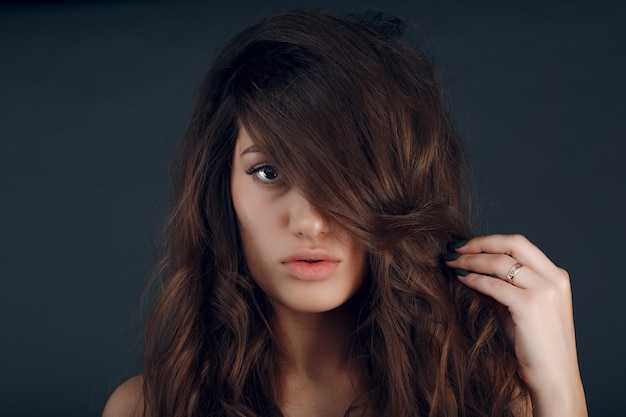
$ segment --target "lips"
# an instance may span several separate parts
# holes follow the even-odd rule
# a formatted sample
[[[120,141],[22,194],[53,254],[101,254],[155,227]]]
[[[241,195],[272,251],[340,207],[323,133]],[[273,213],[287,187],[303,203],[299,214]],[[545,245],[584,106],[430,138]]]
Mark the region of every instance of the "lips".
[[[308,249],[295,251],[281,261],[282,266],[290,276],[297,279],[307,281],[322,280],[331,276],[338,266],[340,261],[327,251],[316,249]]]

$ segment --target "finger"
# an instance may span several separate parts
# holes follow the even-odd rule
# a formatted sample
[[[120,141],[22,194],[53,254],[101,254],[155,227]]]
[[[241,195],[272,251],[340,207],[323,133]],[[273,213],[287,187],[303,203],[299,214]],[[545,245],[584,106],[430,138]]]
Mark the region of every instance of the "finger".
[[[477,273],[470,273],[466,276],[458,276],[459,280],[465,285],[475,290],[492,298],[499,303],[508,308],[520,302],[522,292],[525,290],[509,284],[500,279],[496,279]]]
[[[504,254],[497,254],[482,253],[478,254],[466,254],[451,262],[447,262],[448,266],[486,275],[494,276],[508,283],[523,288],[527,288],[536,287],[541,278],[528,268],[523,269],[523,265],[513,258]]]
[[[473,238],[464,245],[454,250],[460,254],[479,253],[507,254],[517,260],[522,264],[530,267],[536,271],[551,270],[555,268],[555,266],[546,255],[533,244],[525,237],[521,235],[487,235]]]

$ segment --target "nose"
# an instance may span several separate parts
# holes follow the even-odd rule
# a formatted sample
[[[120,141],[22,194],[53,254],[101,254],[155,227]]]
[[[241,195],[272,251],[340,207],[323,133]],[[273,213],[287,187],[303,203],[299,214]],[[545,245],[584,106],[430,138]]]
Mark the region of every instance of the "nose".
[[[292,194],[289,198],[289,228],[299,239],[316,239],[327,232],[327,222],[315,207],[306,199],[302,195],[298,190],[293,189],[288,192]]]

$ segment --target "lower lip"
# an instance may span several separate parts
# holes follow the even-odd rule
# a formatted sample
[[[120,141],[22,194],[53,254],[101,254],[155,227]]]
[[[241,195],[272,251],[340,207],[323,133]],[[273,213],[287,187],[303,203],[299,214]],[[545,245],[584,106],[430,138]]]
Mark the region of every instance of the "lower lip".
[[[290,261],[282,264],[290,275],[300,280],[310,281],[327,279],[335,270],[340,262],[337,261],[321,261],[313,263],[298,261]]]

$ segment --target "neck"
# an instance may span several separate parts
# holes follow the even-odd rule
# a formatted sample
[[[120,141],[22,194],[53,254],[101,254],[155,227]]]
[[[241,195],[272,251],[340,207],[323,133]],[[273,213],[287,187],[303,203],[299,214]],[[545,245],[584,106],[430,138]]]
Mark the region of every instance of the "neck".
[[[356,325],[356,310],[354,306],[358,304],[354,299],[334,310],[322,313],[299,313],[274,304],[275,315],[272,325],[279,351],[278,359],[280,387],[277,396],[277,402],[284,416],[343,416],[346,411],[363,392],[362,366],[356,361],[351,360],[350,349],[351,337]]]
[[[283,375],[296,375],[301,378],[313,380],[322,380],[334,376],[338,373],[350,373],[349,343],[356,324],[353,303],[349,302],[334,310],[321,313],[305,313],[288,310],[281,306],[274,306],[275,318],[273,325],[274,331],[281,354],[280,363]]]

